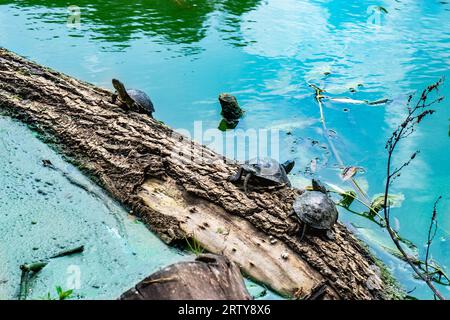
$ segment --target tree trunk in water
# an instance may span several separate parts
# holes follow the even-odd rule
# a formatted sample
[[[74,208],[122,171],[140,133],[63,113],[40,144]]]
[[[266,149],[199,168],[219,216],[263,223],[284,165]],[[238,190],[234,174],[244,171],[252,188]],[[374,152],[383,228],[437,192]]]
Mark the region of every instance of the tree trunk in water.
[[[340,222],[334,226],[336,241],[325,240],[321,237],[308,234],[299,242],[299,223],[290,216],[294,199],[302,191],[288,188],[245,193],[237,186],[227,181],[228,177],[236,172],[238,167],[235,163],[188,139],[146,115],[125,111],[111,101],[111,92],[47,69],[0,48],[0,111],[28,124],[69,159],[88,174],[139,217],[168,244],[194,237],[208,252],[222,254],[239,265],[243,272],[282,294],[299,297],[308,296],[319,284],[328,283],[329,298],[352,299],[383,299],[391,288],[375,269],[375,261],[368,252]]]
[[[139,283],[133,288],[121,295],[120,300],[250,300],[251,298],[245,286],[243,278],[238,267],[223,256],[208,254],[198,256],[195,262],[182,262],[171,265],[151,275]]]

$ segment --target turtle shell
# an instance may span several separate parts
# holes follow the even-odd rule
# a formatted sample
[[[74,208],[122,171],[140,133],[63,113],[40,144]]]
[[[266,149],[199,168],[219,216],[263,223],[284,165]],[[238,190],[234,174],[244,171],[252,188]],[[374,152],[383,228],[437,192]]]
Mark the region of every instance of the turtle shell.
[[[317,191],[306,191],[295,199],[293,207],[295,212],[301,221],[316,229],[325,230],[331,229],[338,219],[338,212],[332,200],[324,193]]]
[[[290,182],[287,176],[285,169],[276,160],[269,158],[258,159],[249,161],[245,163],[242,167],[245,172],[253,174],[255,177],[277,184],[286,184],[289,186],[291,186]]]
[[[149,96],[144,92],[140,90],[132,89],[128,89],[130,90],[127,90],[128,95],[138,104],[144,108],[149,114],[152,114],[155,110],[152,102]]]

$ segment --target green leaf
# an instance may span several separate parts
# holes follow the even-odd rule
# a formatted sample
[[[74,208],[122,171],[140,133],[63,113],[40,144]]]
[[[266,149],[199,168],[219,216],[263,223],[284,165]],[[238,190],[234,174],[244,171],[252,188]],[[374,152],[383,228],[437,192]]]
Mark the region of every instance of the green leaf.
[[[73,289],[72,289],[65,291],[59,286],[57,286],[56,289],[57,292],[59,297],[59,300],[64,300],[68,298],[72,295],[73,291]]]
[[[402,194],[389,194],[387,198],[387,205],[391,207],[400,207],[404,199],[404,195]],[[373,197],[372,201],[371,206],[374,211],[378,213],[379,212],[384,208],[384,194],[378,194]]]
[[[343,206],[343,207],[348,209],[353,202],[357,196],[356,192],[352,190],[350,190],[346,192],[342,194],[341,193],[342,198],[340,202],[339,201],[339,205]]]
[[[68,290],[64,292],[63,293],[63,300],[70,297],[72,295],[73,291],[73,289],[69,289],[71,290]]]

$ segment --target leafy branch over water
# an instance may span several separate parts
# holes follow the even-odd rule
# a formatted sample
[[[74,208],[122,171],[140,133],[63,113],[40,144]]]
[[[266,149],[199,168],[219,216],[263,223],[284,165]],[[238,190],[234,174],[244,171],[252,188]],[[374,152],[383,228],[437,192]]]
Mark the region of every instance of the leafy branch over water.
[[[434,273],[430,272],[429,265],[429,249],[434,236],[431,232],[433,226],[436,222],[437,212],[437,202],[435,203],[431,223],[430,230],[428,235],[427,252],[424,264],[425,268],[421,267],[421,263],[417,264],[417,259],[410,257],[403,247],[398,238],[397,232],[391,228],[389,194],[391,184],[400,176],[403,169],[410,165],[411,161],[415,159],[419,151],[414,152],[407,161],[397,168],[393,169],[392,162],[395,151],[400,141],[408,137],[415,132],[417,125],[427,116],[436,112],[430,107],[444,100],[442,96],[432,100],[429,99],[430,94],[438,93],[440,84],[444,81],[442,79],[424,89],[420,97],[415,105],[411,106],[413,95],[409,96],[407,106],[408,114],[404,121],[396,128],[387,142],[385,147],[388,153],[386,179],[383,204],[384,218],[386,224],[386,228],[392,240],[404,259],[411,267],[417,276],[427,284],[437,298],[445,300],[444,296],[438,291],[434,284]]]
[[[432,291],[435,297],[445,301],[445,297],[436,289],[435,284],[450,286],[450,279],[436,262],[430,260],[430,248],[435,236],[438,227],[437,222],[437,205],[441,196],[435,202],[428,232],[428,237],[426,253],[424,261],[408,254],[403,245],[412,248],[417,248],[412,242],[402,237],[391,227],[390,210],[396,200],[396,196],[390,193],[390,186],[401,174],[404,169],[409,166],[419,153],[419,150],[411,154],[410,158],[398,167],[393,168],[392,164],[395,152],[399,142],[414,133],[418,124],[422,122],[424,118],[436,112],[430,107],[441,102],[445,98],[441,96],[431,100],[429,96],[438,94],[440,86],[443,82],[443,78],[423,90],[416,104],[412,105],[413,95],[409,96],[407,103],[407,116],[403,121],[394,131],[388,140],[385,146],[388,153],[386,180],[383,194],[370,201],[351,174],[345,180],[350,180],[355,190],[345,191],[336,186],[329,184],[334,190],[332,191],[342,195],[342,200],[336,204],[353,213],[367,218],[387,230],[398,251],[387,250],[391,253],[409,264],[418,278],[425,282]],[[340,166],[355,172],[357,168],[353,167],[345,167],[332,141],[326,133],[328,132],[325,121],[322,98],[324,90],[314,85],[310,85],[315,91],[315,97],[320,109],[322,127],[332,151]],[[354,201],[358,202],[368,208],[369,212],[357,212],[349,208]]]

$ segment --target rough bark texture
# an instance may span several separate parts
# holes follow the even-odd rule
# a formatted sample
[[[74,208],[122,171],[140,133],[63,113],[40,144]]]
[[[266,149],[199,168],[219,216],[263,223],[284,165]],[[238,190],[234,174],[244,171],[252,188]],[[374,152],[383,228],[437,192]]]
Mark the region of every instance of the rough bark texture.
[[[127,112],[111,102],[111,92],[80,81],[40,66],[0,48],[0,110],[28,124],[82,169],[96,179],[103,187],[145,221],[149,227],[168,243],[183,239],[190,233],[201,238],[200,243],[213,253],[222,251],[229,259],[238,263],[242,270],[273,288],[286,294],[301,296],[310,293],[312,288],[325,281],[333,290],[332,298],[353,299],[373,299],[384,298],[389,287],[374,270],[375,261],[348,230],[340,222],[334,226],[336,241],[328,241],[317,235],[308,235],[300,242],[298,237],[299,225],[296,220],[288,217],[295,197],[301,191],[287,188],[276,190],[252,192],[246,194],[237,186],[225,180],[237,170],[237,165],[228,160],[174,132],[166,126],[142,114]],[[221,220],[230,232],[207,227],[209,217]],[[209,242],[219,238],[220,234],[230,243],[222,249]],[[266,245],[259,258],[254,248],[247,249],[253,244],[257,248]],[[280,258],[281,251],[288,251],[290,258],[284,259]],[[275,284],[276,277],[285,277],[282,284]],[[271,274],[262,264],[266,264],[276,270]],[[240,242],[242,247],[235,248],[232,241]],[[278,240],[277,244],[269,240],[269,235]],[[204,214],[206,218],[193,218]],[[234,234],[235,239],[226,239]]]
[[[243,278],[238,267],[223,256],[208,254],[198,256],[196,261],[177,263],[169,266],[151,275],[139,283],[133,288],[121,295],[120,300],[250,300],[251,298],[245,286]]]

